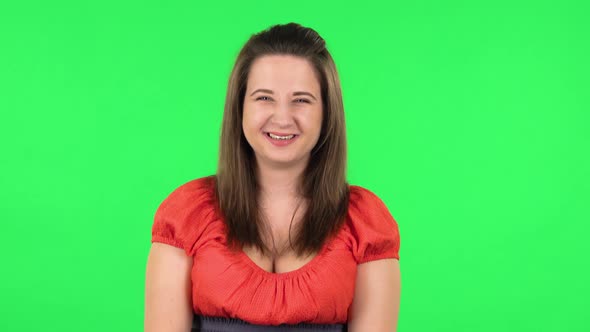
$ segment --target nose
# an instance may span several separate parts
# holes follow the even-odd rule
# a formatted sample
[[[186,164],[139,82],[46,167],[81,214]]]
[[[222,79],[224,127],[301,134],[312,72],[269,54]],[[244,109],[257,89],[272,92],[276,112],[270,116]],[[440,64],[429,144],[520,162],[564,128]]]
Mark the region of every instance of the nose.
[[[271,117],[271,123],[276,126],[282,128],[286,128],[294,126],[294,120],[292,112],[289,103],[277,103],[277,106],[273,110]]]

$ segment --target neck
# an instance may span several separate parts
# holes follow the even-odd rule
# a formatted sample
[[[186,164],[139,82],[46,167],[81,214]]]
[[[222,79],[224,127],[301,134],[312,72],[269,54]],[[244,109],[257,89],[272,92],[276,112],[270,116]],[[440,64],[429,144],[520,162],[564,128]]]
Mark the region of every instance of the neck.
[[[302,166],[296,166],[288,168],[273,168],[263,163],[259,163],[257,169],[257,176],[259,185],[261,189],[260,195],[264,198],[274,200],[291,200],[300,197],[299,186],[301,177],[305,168],[305,164],[299,164]]]

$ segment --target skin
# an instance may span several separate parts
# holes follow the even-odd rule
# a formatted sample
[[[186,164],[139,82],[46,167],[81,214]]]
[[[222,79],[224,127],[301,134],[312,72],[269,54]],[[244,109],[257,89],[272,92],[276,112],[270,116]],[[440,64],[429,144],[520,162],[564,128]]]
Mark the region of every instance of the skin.
[[[386,332],[393,332],[397,331],[397,325],[400,302],[401,283],[399,261],[396,259],[382,259],[364,263],[358,265],[354,297],[348,321],[348,331],[355,332],[365,331]]]
[[[318,77],[312,65],[304,58],[286,55],[267,55],[256,59],[252,64],[248,77],[243,105],[243,115],[242,128],[247,141],[255,152],[257,167],[257,176],[261,189],[259,200],[263,212],[269,220],[272,236],[265,235],[265,240],[274,245],[280,258],[264,256],[254,248],[244,248],[244,252],[260,266],[269,271],[279,271],[284,272],[297,269],[314,257],[299,258],[288,252],[288,241],[289,225],[293,211],[298,211],[292,223],[297,224],[307,204],[297,193],[297,182],[309,161],[310,152],[319,140],[323,116],[321,89]],[[267,136],[268,132],[280,134],[294,134],[298,136],[287,146],[274,146]]]
[[[156,242],[152,244],[148,258],[146,270],[144,318],[144,332],[189,332],[192,326],[193,314],[191,296],[191,284],[190,273],[192,266],[192,257],[188,257],[183,250],[170,245]]]
[[[249,74],[244,102],[242,129],[247,140],[255,152],[258,167],[257,171],[261,189],[260,202],[266,213],[272,217],[272,229],[277,231],[278,239],[287,227],[291,215],[299,201],[296,184],[309,160],[310,152],[318,141],[322,122],[322,110],[320,82],[311,64],[306,60],[298,57],[283,55],[258,57],[253,63]],[[190,272],[192,267],[192,258],[187,256],[183,250],[163,243],[153,243],[149,253],[146,274],[144,327],[146,332],[173,331],[190,331],[193,315],[192,309]],[[367,331],[388,332],[396,330],[400,291],[400,277],[398,260],[393,259],[383,259],[358,265],[355,293],[349,316],[349,331]],[[289,146],[279,147],[272,145],[265,136],[267,131],[299,135]],[[288,263],[293,267],[304,261]],[[298,91],[309,94],[297,95]]]
[[[296,181],[301,175],[309,159],[310,152],[318,141],[322,123],[322,109],[320,84],[311,64],[306,60],[298,57],[281,55],[262,56],[253,62],[248,78],[246,92],[244,100],[242,129],[248,142],[255,152],[258,168],[258,177],[261,186],[263,201],[272,196],[273,203],[279,201],[286,204],[296,199]],[[270,143],[264,132],[298,134],[297,138],[289,146],[277,147]],[[297,91],[311,94],[296,95]]]

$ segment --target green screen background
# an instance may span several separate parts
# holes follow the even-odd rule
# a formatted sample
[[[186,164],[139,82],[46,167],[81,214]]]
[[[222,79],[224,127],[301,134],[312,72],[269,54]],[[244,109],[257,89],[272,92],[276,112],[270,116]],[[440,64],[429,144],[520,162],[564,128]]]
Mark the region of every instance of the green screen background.
[[[298,2],[96,1],[31,1],[17,5],[5,2],[0,5],[0,181],[1,217],[0,331],[142,331],[145,270],[154,212],[161,201],[176,187],[192,179],[214,173],[227,80],[237,53],[249,36],[273,24],[294,21],[314,28],[325,38],[339,70],[344,96],[349,152],[349,182],[372,190],[385,202],[400,226],[402,286],[399,331],[589,331],[589,170],[589,7],[584,1],[520,1]]]

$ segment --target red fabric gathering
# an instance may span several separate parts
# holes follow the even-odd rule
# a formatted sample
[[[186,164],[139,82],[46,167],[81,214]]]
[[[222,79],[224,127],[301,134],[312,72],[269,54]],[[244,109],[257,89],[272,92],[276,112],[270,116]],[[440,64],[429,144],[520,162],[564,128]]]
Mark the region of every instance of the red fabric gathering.
[[[399,259],[400,238],[397,223],[382,200],[369,190],[359,186],[351,185],[348,211],[345,223],[336,236],[327,241],[320,252],[307,264],[296,270],[283,273],[271,273],[259,267],[243,251],[233,252],[226,245],[226,226],[216,209],[213,177],[204,177],[187,182],[177,188],[165,198],[156,211],[152,228],[152,242],[164,243],[184,250],[188,256],[194,257],[191,274],[192,286],[192,299],[194,314],[241,319],[254,324],[274,325],[285,324],[295,324],[303,322],[321,324],[346,323],[353,298],[357,265],[370,261],[389,258]]]

